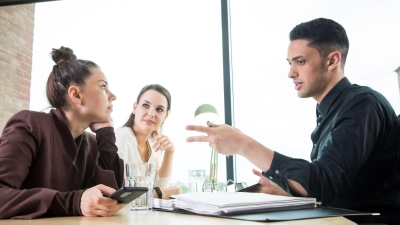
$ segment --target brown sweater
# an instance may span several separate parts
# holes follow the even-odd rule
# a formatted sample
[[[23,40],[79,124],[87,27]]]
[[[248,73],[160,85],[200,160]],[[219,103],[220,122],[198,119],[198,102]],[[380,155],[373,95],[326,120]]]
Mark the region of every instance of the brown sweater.
[[[86,132],[74,140],[68,127],[61,109],[54,109],[47,113],[29,111],[25,110],[17,113],[7,122],[0,140],[0,219],[10,218],[27,219],[52,216],[71,216],[82,215],[80,208],[80,201],[84,190],[98,184],[103,184],[116,189],[123,185],[123,161],[118,157],[115,142],[114,128],[110,127],[102,128],[96,131],[96,135]]]

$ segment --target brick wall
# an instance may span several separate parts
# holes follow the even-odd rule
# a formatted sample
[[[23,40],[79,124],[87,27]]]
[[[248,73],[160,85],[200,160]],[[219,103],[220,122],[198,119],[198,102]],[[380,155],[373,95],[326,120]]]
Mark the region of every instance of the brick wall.
[[[29,109],[30,95],[31,72],[32,66],[33,35],[34,27],[34,4],[23,4],[25,5],[4,6],[0,8],[0,133],[1,133],[7,120],[15,113],[23,109]]]

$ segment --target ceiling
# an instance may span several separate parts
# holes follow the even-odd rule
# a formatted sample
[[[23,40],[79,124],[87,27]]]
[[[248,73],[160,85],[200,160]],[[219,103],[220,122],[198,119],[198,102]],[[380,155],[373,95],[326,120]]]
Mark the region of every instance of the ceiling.
[[[41,2],[58,1],[60,0],[0,0],[0,6],[8,6],[12,5],[25,4]]]

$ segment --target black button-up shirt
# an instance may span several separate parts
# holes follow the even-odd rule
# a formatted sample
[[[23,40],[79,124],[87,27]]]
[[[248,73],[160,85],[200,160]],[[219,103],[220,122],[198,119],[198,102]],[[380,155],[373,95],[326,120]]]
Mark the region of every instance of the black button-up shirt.
[[[276,152],[269,170],[262,174],[290,193],[286,179],[291,179],[301,184],[310,197],[314,197],[324,205],[334,207],[377,212],[387,210],[381,207],[390,207],[389,211],[400,210],[399,191],[393,194],[394,189],[399,190],[399,181],[400,125],[397,115],[387,100],[379,93],[369,88],[350,83],[347,78],[343,78],[323,99],[317,107],[317,126],[310,136],[313,144],[311,155],[311,163],[305,160],[288,157]]]

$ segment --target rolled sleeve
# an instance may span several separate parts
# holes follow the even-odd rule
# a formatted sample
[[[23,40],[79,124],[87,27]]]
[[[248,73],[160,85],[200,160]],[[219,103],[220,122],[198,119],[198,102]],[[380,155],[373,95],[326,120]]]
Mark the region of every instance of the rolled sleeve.
[[[262,173],[268,179],[275,183],[292,196],[295,195],[291,192],[287,182],[287,178],[288,179],[295,181],[301,184],[306,191],[309,189],[308,181],[309,179],[309,162],[305,160],[299,159],[295,159],[284,155],[277,152],[275,152],[274,157],[272,161],[271,166],[269,170]]]

